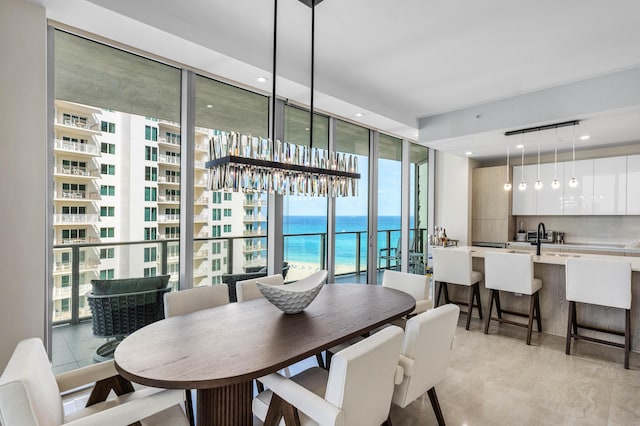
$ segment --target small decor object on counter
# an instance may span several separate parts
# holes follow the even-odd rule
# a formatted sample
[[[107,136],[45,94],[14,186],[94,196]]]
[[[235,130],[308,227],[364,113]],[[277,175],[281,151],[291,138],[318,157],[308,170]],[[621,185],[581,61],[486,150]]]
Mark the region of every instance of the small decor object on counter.
[[[293,284],[273,286],[257,281],[256,285],[260,291],[269,302],[287,314],[295,314],[303,311],[316,297],[322,288],[327,278],[327,270],[322,270]]]

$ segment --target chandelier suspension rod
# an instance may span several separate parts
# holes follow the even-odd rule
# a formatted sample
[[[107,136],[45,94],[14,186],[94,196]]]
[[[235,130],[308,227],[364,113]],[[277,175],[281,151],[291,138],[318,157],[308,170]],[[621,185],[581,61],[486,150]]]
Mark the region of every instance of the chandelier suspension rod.
[[[277,51],[277,5],[278,1],[274,0],[274,22],[273,26],[274,30],[273,35],[273,48],[272,71],[272,85],[271,108],[271,140],[275,142],[276,138],[276,73]]]
[[[313,148],[313,133],[314,111],[314,77],[315,71],[314,67],[315,53],[315,1],[312,1],[311,8],[311,71],[310,75],[311,79],[310,86],[310,116],[309,139],[309,148]]]

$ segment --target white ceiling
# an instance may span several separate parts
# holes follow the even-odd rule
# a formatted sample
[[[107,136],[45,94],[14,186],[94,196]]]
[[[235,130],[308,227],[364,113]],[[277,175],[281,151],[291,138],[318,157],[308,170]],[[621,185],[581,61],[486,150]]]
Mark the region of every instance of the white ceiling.
[[[417,119],[628,69],[640,66],[640,1],[562,0],[515,1],[439,0],[324,0],[316,9],[316,107],[406,138],[417,139]],[[259,84],[254,79],[260,75],[270,78],[272,48],[273,2],[262,0],[32,0],[46,6],[48,17],[187,64],[268,92],[271,83]],[[278,94],[301,103],[308,103],[310,24],[310,9],[295,0],[279,0]],[[613,138],[591,140],[594,144],[638,140],[638,110],[624,110],[622,114],[606,113],[593,120],[593,132],[606,129],[620,133]],[[459,154],[470,150],[488,158],[503,153],[504,142],[494,133],[466,137],[440,145],[435,141],[428,145]],[[172,46],[172,51],[162,51],[163,47]]]

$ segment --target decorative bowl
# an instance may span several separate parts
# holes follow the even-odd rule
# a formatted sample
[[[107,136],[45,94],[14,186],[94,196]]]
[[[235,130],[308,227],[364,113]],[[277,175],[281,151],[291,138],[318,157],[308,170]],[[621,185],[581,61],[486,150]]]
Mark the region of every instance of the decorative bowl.
[[[327,275],[326,271],[321,271],[297,282],[286,285],[270,285],[257,281],[256,286],[268,301],[286,314],[295,314],[303,311],[316,297],[324,285]]]

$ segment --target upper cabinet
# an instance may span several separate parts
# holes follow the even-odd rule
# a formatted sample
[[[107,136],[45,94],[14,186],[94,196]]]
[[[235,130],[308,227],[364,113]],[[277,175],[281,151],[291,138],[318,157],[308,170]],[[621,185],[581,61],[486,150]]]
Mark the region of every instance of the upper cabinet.
[[[594,159],[593,204],[593,214],[598,215],[623,215],[627,213],[626,209],[627,189],[627,157],[612,157],[608,158]]]
[[[631,215],[640,215],[640,155],[627,156],[627,171],[626,204],[627,202],[626,214]]]
[[[555,165],[554,163],[540,164],[540,179],[544,185],[541,190],[534,190],[536,194],[536,215],[562,215],[563,211],[564,189],[563,190],[564,174],[564,168],[562,163]],[[551,185],[555,177],[560,183],[559,188],[553,188]]]
[[[575,166],[572,161],[564,162],[564,207],[563,211],[564,215],[593,215],[594,164],[594,160],[580,160],[575,162]],[[574,176],[578,182],[577,186],[573,187],[569,185],[570,180]]]
[[[520,166],[513,167],[513,182],[512,190],[513,194],[512,199],[512,211],[513,215],[536,215],[536,191],[533,186],[537,178],[537,165],[525,165],[524,167]],[[523,180],[527,185],[526,189],[521,191],[518,186]]]
[[[496,242],[505,243],[513,238],[514,232],[514,224],[511,214],[511,193],[503,188],[509,171],[506,166],[494,166],[496,167],[476,168],[473,171],[472,198],[472,241],[479,242]]]

